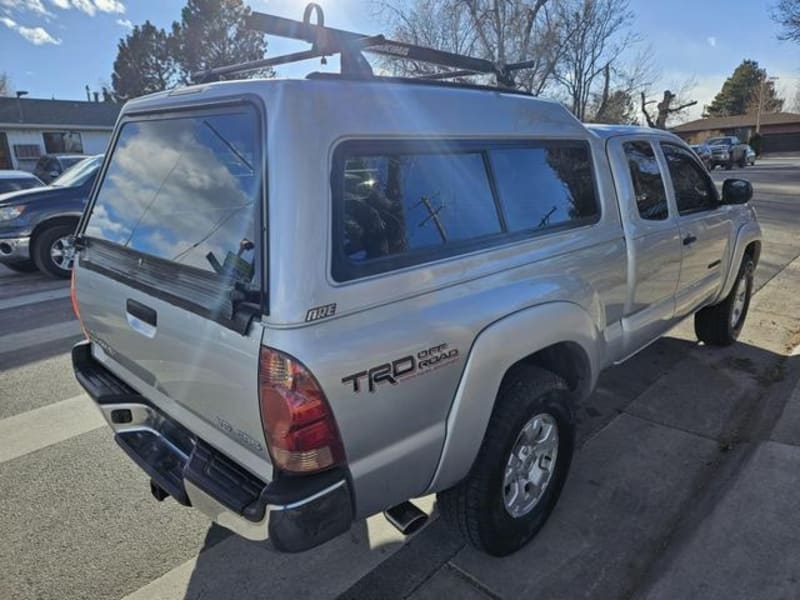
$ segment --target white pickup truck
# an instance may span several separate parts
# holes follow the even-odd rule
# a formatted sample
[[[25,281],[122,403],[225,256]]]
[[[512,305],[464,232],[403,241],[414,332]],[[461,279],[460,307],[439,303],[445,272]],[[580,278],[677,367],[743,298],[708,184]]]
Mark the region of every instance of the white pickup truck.
[[[87,339],[73,350],[75,374],[103,412],[120,445],[146,472],[157,500],[172,496],[247,538],[270,539],[279,550],[303,551],[346,531],[353,521],[382,511],[406,533],[423,520],[409,499],[437,492],[439,510],[477,547],[495,556],[513,552],[533,537],[551,513],[567,475],[574,443],[574,403],[589,395],[601,370],[636,353],[693,312],[698,338],[707,344],[728,345],[738,337],[746,316],[762,240],[747,181],[727,179],[720,194],[700,161],[683,141],[667,132],[637,127],[583,126],[560,104],[497,88],[373,76],[344,60],[355,72],[309,76],[306,80],[251,80],[203,84],[126,103],[77,235],[72,299]]]

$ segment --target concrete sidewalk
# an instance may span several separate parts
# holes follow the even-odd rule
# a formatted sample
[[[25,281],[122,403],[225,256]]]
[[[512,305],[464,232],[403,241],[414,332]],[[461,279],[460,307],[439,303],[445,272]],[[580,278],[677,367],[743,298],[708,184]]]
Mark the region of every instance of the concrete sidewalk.
[[[797,510],[800,475],[800,258],[767,283],[754,297],[745,329],[738,344],[723,349],[698,346],[689,320],[671,332],[669,343],[681,349],[683,357],[630,403],[620,407],[611,394],[597,394],[579,411],[579,449],[558,507],[536,539],[519,553],[503,559],[488,558],[448,536],[442,523],[435,522],[347,593],[343,597],[432,599],[457,598],[792,598],[800,596],[800,517]],[[609,412],[612,406],[617,414],[596,432],[591,425],[591,414]]]

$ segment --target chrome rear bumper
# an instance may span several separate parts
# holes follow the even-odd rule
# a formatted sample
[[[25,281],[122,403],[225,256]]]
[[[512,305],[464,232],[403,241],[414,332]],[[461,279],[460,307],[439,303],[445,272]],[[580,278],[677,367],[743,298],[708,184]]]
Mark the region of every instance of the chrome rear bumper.
[[[195,507],[215,522],[250,540],[270,540],[278,550],[296,552],[312,548],[348,530],[353,520],[353,506],[345,471],[339,469],[308,476],[280,477],[267,484],[159,410],[92,358],[89,342],[83,342],[73,347],[73,366],[78,380],[94,400],[115,434],[116,443],[150,476],[152,493],[159,501],[170,495],[182,505]]]

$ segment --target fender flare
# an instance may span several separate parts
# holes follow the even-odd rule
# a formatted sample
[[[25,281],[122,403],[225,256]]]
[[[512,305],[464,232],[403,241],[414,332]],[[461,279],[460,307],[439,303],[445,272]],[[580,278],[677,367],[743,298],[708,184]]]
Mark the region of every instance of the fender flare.
[[[481,331],[472,345],[446,421],[445,437],[437,468],[425,493],[442,490],[454,485],[468,473],[479,451],[503,379],[509,368],[524,358],[552,345],[564,342],[575,343],[585,352],[589,367],[588,390],[593,389],[603,363],[604,341],[589,313],[575,303],[559,301],[536,306],[519,311],[494,322]]]
[[[729,294],[734,284],[747,246],[753,242],[761,242],[762,236],[761,228],[757,222],[748,222],[738,229],[726,275],[719,294],[713,303],[718,303]],[[753,261],[758,264],[760,253],[760,247],[758,247]]]

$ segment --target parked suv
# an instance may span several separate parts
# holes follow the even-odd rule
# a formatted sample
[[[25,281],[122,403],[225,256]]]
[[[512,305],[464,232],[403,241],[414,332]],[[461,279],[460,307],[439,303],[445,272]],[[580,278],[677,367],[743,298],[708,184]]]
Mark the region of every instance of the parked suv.
[[[0,194],[0,263],[14,271],[29,272],[38,270],[47,275],[57,278],[69,278],[73,255],[72,238],[102,161],[102,154],[92,157],[85,157],[49,185],[4,194]]]
[[[421,513],[407,500],[436,492],[442,515],[476,547],[496,556],[513,552],[533,537],[552,511],[567,476],[575,439],[575,405],[589,396],[601,370],[634,354],[694,312],[697,336],[707,344],[732,344],[741,330],[747,313],[762,238],[746,180],[726,180],[721,197],[695,153],[679,138],[665,131],[632,127],[584,127],[560,104],[510,92],[441,83],[329,75],[302,80],[251,80],[207,84],[133,100],[124,106],[102,172],[78,230],[72,299],[87,339],[72,350],[75,375],[105,416],[121,448],[146,472],[154,496],[197,508],[220,524],[250,539],[269,539],[281,551],[304,551],[348,530],[353,521],[383,511],[406,533]]]
[[[710,168],[712,169],[720,165],[729,171],[736,164],[742,169],[748,164],[747,155],[747,145],[742,143],[737,136],[724,136],[720,137],[707,139],[704,144],[710,147],[712,154]]]

